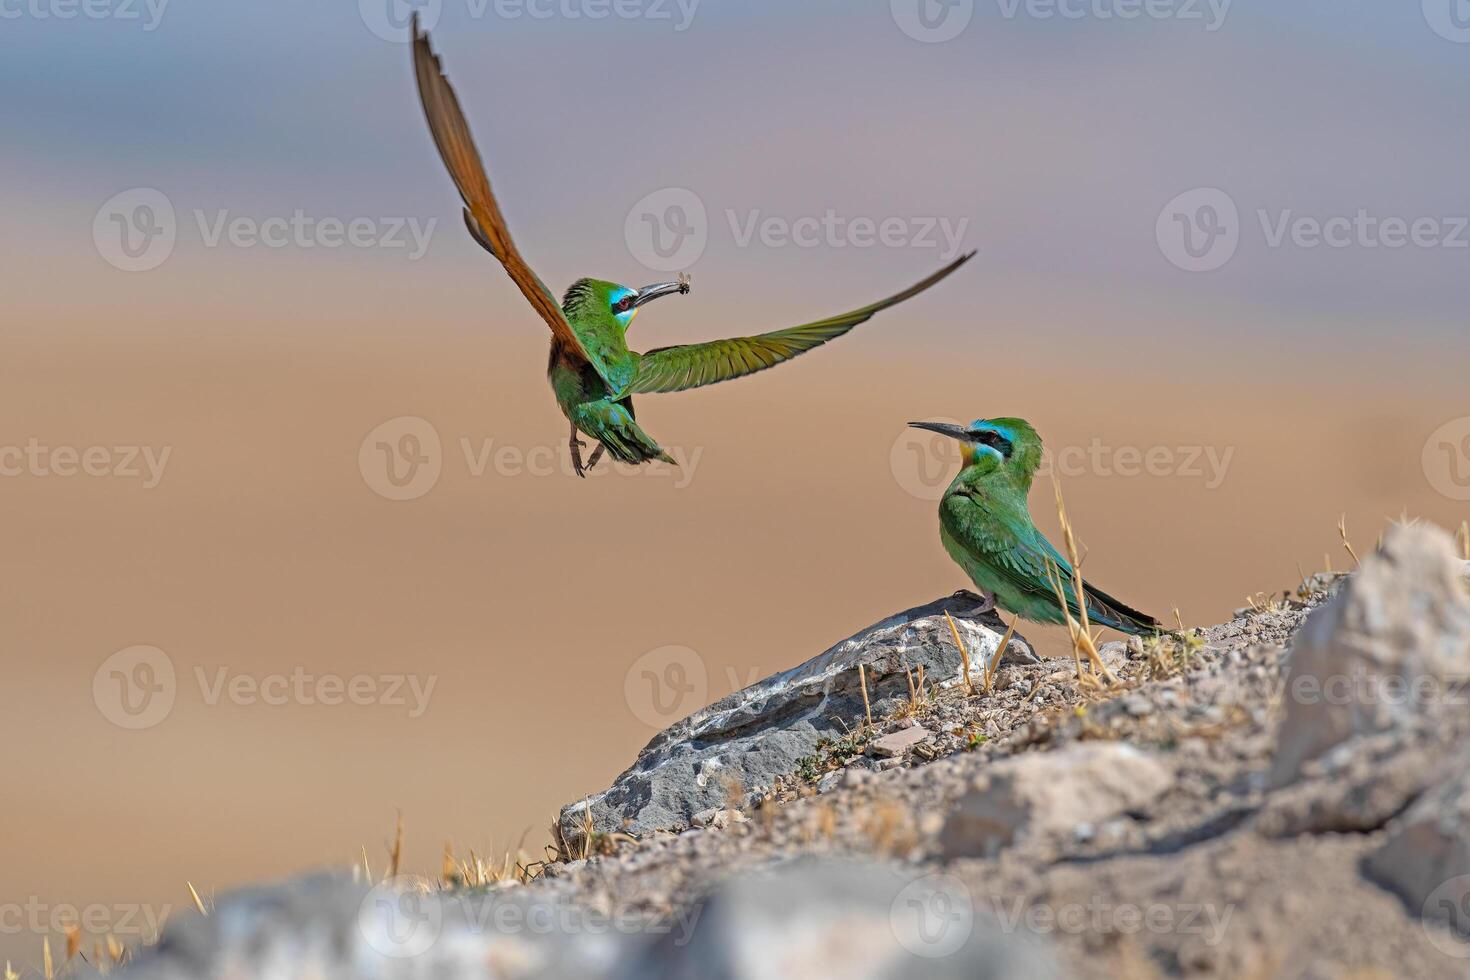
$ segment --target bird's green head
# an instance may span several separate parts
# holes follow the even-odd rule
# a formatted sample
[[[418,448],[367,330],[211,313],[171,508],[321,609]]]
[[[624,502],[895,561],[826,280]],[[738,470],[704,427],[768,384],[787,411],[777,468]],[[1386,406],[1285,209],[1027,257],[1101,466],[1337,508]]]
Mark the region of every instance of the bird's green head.
[[[626,331],[641,308],[656,299],[673,294],[687,294],[690,290],[690,280],[682,275],[677,281],[660,283],[636,289],[617,283],[587,278],[580,279],[567,290],[562,303],[563,312],[571,323],[595,323],[610,320]]]
[[[910,422],[911,426],[954,438],[962,444],[963,475],[972,479],[999,472],[1013,476],[1020,487],[1029,488],[1042,459],[1042,441],[1032,425],[1019,417],[1018,418],[979,419],[966,426],[932,422]]]

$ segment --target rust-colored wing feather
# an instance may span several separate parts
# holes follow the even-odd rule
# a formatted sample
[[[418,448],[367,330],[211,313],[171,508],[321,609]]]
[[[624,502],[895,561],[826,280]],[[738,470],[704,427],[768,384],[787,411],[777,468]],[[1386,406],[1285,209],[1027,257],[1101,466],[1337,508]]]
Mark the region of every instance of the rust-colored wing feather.
[[[568,351],[593,364],[603,374],[605,368],[589,356],[564,316],[554,296],[522,258],[511,237],[455,93],[444,74],[439,57],[433,52],[427,33],[420,31],[416,13],[413,19],[413,62],[419,94],[434,142],[466,206],[466,222],[473,237],[502,263],[507,273]]]

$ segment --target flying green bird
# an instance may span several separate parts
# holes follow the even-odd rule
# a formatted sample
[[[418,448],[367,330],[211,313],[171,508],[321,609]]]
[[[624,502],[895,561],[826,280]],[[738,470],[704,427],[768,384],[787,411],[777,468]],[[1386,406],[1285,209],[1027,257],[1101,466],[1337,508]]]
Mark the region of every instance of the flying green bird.
[[[942,544],[986,597],[987,601],[1033,622],[1064,624],[1065,620],[1048,569],[1054,566],[1072,616],[1081,618],[1071,565],[1035,526],[1029,512],[1028,494],[1042,457],[1042,441],[1031,424],[1019,418],[978,419],[967,427],[936,422],[913,422],[909,425],[957,439],[962,443],[962,468],[946,490],[939,508]],[[1157,621],[1083,582],[1088,617],[1091,621],[1129,634],[1148,635],[1160,630]]]
[[[520,291],[552,329],[548,377],[559,406],[571,423],[570,450],[575,470],[580,477],[606,453],[630,465],[672,458],[639,426],[634,416],[633,396],[690,389],[748,375],[780,364],[840,336],[879,312],[930,288],[973,256],[973,251],[903,292],[863,308],[818,321],[757,335],[655,349],[641,354],[628,349],[625,334],[640,309],[657,298],[690,292],[688,277],[636,289],[601,279],[581,278],[569,288],[560,304],[522,257],[511,238],[457,98],[415,16],[413,23],[413,61],[419,93],[434,141],[464,203],[464,219],[472,238],[499,260]],[[591,436],[599,445],[584,469],[578,432]]]

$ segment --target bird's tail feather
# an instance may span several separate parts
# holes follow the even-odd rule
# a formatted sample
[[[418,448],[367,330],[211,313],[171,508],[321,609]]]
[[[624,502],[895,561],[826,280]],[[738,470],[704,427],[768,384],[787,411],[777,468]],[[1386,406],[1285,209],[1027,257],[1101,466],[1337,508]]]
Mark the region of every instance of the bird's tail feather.
[[[1146,635],[1158,632],[1161,627],[1155,618],[1130,607],[1109,595],[1084,582],[1084,589],[1088,603],[1090,617],[1102,624],[1126,633],[1138,635]]]
[[[655,460],[671,463],[675,462],[637,423],[631,410],[631,405],[603,399],[578,405],[573,411],[573,421],[580,430],[600,442],[616,460],[635,465]]]

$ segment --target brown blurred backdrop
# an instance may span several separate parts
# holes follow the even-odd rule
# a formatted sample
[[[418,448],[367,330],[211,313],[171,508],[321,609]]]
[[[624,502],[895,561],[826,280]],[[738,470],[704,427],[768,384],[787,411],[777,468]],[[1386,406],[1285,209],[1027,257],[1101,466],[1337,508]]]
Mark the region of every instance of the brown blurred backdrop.
[[[403,47],[376,39],[355,14],[311,14],[295,35],[262,14],[181,9],[150,35],[101,24],[20,23],[35,44],[0,68],[0,79],[52,78],[28,104],[6,106],[8,171],[0,447],[52,454],[0,479],[3,718],[8,735],[0,956],[35,962],[45,921],[70,903],[134,925],[188,895],[357,858],[362,846],[380,871],[397,811],[405,816],[408,869],[435,870],[441,847],[537,850],[558,805],[605,786],[653,733],[625,682],[640,656],[672,644],[696,652],[706,700],[802,660],[886,614],[967,585],[938,545],[934,497],[953,469],[903,428],[908,419],[1016,414],[1035,422],[1056,456],[1091,578],[1143,609],[1204,624],[1330,560],[1341,567],[1340,514],[1361,551],[1402,512],[1455,526],[1470,513],[1450,452],[1465,426],[1464,252],[1269,247],[1254,213],[1453,215],[1470,209],[1454,169],[1467,137],[1441,123],[1439,98],[1463,80],[1465,53],[1412,19],[1323,26],[1242,9],[1219,32],[985,20],[943,46],[905,38],[880,4],[797,16],[712,9],[684,35],[636,24],[485,23],[446,10],[439,33],[523,248],[555,289],[579,274],[655,282],[622,232],[633,203],[662,187],[693,187],[710,212],[693,295],[651,306],[632,329],[643,348],[775,327],[836,312],[906,285],[942,263],[933,249],[739,245],[724,214],[964,217],[980,257],[946,284],[782,370],[705,391],[642,399],[639,419],[690,464],[677,473],[566,475],[566,428],[543,381],[546,334],[495,265],[468,241],[414,104]],[[295,208],[335,217],[414,215],[439,222],[423,259],[388,250],[207,245],[192,212],[290,216]],[[1155,236],[1160,209],[1182,190],[1227,187],[1242,212],[1240,254],[1216,272],[1191,274],[1169,264]],[[114,193],[157,186],[177,209],[178,246],[156,270],[126,273],[92,239],[94,215]],[[438,438],[438,479],[411,500],[388,500],[365,439],[400,417]],[[370,704],[260,701],[249,685],[298,672],[368,686]],[[171,708],[135,731],[118,698],[124,682],[163,683],[154,660],[103,661],[138,645],[162,650],[173,673]],[[33,52],[66,48],[128,83],[99,94]],[[82,472],[89,447],[96,473],[124,464],[129,446],[168,454],[159,479]],[[503,98],[497,79],[529,76],[562,52],[567,79]],[[618,123],[683,105],[668,127],[625,134]],[[1032,502],[1043,527],[1056,526],[1047,483]],[[1399,53],[1364,67],[1362,44]],[[1056,631],[1025,630],[1055,650]]]

